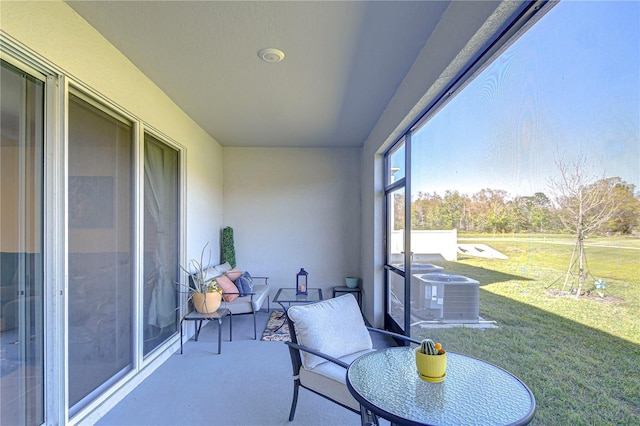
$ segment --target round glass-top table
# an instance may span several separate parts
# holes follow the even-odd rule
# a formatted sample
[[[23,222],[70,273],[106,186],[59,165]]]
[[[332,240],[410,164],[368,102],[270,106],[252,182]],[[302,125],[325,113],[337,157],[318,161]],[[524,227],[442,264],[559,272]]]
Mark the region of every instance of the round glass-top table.
[[[354,397],[363,407],[395,424],[416,425],[525,425],[532,420],[535,410],[535,398],[526,385],[511,373],[482,360],[461,354],[447,352],[446,379],[440,383],[430,383],[421,379],[416,370],[414,348],[403,347],[385,349],[369,353],[355,360],[347,370],[347,386]]]

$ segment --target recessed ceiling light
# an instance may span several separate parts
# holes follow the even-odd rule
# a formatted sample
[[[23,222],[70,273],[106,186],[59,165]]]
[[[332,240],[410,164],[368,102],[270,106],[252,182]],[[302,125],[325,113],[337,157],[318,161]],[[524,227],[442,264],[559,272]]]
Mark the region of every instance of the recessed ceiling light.
[[[282,61],[286,55],[281,50],[273,48],[264,48],[259,51],[258,54],[259,57],[266,62],[273,63]]]

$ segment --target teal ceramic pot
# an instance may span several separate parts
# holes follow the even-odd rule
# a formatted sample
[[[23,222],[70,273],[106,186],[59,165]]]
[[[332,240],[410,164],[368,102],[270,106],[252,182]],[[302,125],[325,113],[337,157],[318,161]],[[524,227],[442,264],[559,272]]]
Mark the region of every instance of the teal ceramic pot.
[[[349,288],[357,288],[358,286],[358,278],[356,277],[346,277],[346,286]]]

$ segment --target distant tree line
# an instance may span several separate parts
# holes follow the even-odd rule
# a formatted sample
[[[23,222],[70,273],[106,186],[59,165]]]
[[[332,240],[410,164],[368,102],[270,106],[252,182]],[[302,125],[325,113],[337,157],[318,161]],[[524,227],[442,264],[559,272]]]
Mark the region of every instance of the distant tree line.
[[[570,210],[572,195],[556,194],[551,198],[540,191],[531,196],[511,196],[506,190],[492,189],[484,189],[472,195],[462,194],[455,190],[447,190],[443,196],[436,193],[419,192],[412,201],[411,212],[412,230],[449,229],[479,233],[514,232],[554,233],[566,231],[566,217],[572,214]],[[607,219],[590,232],[594,234],[631,234],[640,229],[640,192],[636,192],[635,185],[627,183],[618,177],[600,179],[582,188],[593,198],[608,198],[614,202],[594,205],[594,208],[608,209]],[[396,229],[402,229],[404,222],[404,195],[396,195],[394,217]]]

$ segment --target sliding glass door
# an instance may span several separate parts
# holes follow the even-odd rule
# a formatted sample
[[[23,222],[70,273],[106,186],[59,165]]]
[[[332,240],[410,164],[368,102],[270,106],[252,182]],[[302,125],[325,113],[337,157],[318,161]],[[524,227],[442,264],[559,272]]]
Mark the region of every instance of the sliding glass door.
[[[179,248],[179,151],[150,135],[145,133],[144,150],[144,170],[145,174],[144,187],[145,200],[144,207],[144,288],[143,292],[144,308],[143,328],[144,340],[143,350],[145,357],[177,331],[178,302],[175,284],[178,280]]]
[[[0,196],[0,425],[38,425],[44,422],[44,357],[43,216],[44,82],[2,61],[0,80],[1,84]]]
[[[177,337],[179,300],[175,284],[179,278],[182,158],[181,147],[98,94],[89,94],[57,71],[25,59],[21,54],[5,54],[3,49],[0,70],[0,425],[36,425],[85,422],[95,409],[144,368],[154,363],[161,351],[166,350]]]
[[[79,95],[69,94],[68,200],[68,404],[71,416],[133,367],[135,265],[134,242],[136,229],[133,198],[135,185],[134,170],[134,133],[132,124],[106,108]]]

